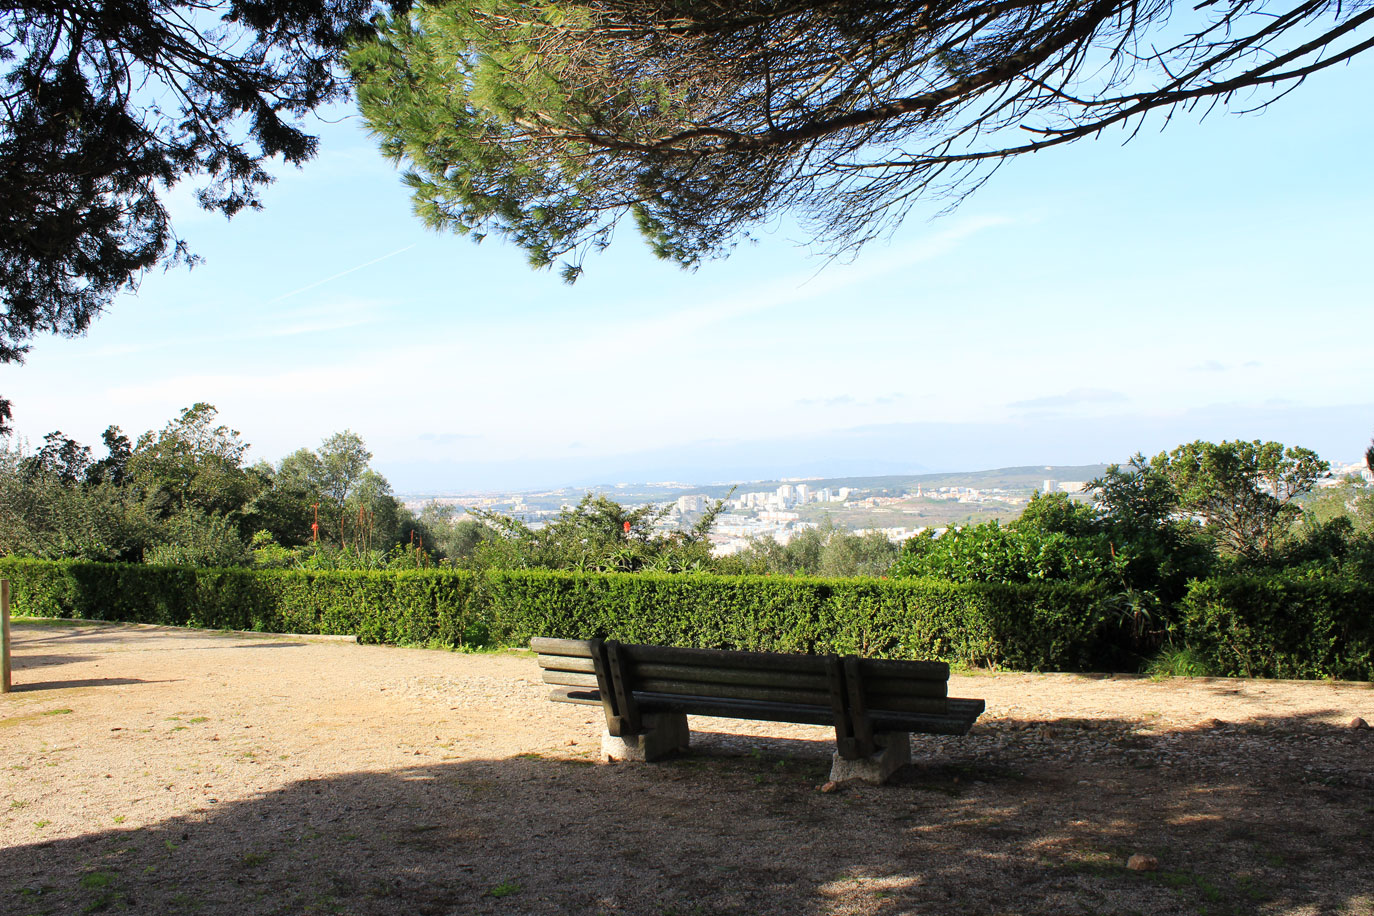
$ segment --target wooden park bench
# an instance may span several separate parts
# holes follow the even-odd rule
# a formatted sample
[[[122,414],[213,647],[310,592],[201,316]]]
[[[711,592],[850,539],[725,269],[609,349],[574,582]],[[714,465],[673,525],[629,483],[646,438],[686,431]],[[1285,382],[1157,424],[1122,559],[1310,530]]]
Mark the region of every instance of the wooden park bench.
[[[910,760],[910,733],[965,735],[985,708],[982,699],[947,698],[948,665],[938,662],[696,649],[624,644],[615,641],[536,638],[531,643],[553,701],[602,706],[606,722],[602,757],[653,761],[687,749],[690,737],[686,715],[831,725],[835,728],[837,744],[831,780],[858,778],[880,783]]]

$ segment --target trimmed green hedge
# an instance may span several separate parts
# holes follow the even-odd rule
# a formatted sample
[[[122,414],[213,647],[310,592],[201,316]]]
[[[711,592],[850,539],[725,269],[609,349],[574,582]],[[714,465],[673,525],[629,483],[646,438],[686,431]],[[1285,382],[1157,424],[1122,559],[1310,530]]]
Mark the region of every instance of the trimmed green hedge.
[[[1117,634],[1111,594],[1071,585],[956,584],[941,581],[499,571],[482,575],[454,570],[308,572],[284,570],[217,570],[7,559],[0,562],[0,575],[11,579],[15,612],[35,615],[243,630],[356,635],[373,642],[479,647],[524,645],[534,635],[581,637],[600,635],[632,642],[790,652],[852,652],[879,657],[942,659],[954,663],[1027,669],[1080,670],[1114,665]]]
[[[0,563],[0,576],[11,580],[13,612],[34,615],[208,628],[359,636],[369,642],[482,646],[488,644],[487,613],[474,599],[477,593],[475,575],[458,571],[306,571],[184,568],[139,565],[4,559]]]
[[[1027,585],[957,584],[940,581],[632,574],[594,575],[539,571],[490,573],[483,582],[494,614],[493,629],[506,644],[522,644],[535,635],[580,637],[599,633],[628,642],[805,653],[856,653],[876,657],[943,659],[955,663],[1031,669],[1075,670],[1095,666],[1112,653],[1110,594],[1070,585]]]
[[[943,659],[951,663],[1028,670],[1094,670],[1136,668],[1117,596],[1109,591],[1056,583],[1013,585],[937,581],[502,571],[480,574],[451,570],[359,571],[222,570],[3,559],[0,575],[11,580],[15,613],[209,628],[352,635],[370,642],[475,647],[525,645],[532,636],[609,637],[631,642],[769,651],[855,653],[876,657]],[[1288,580],[1276,577],[1216,579],[1194,582],[1179,609],[1177,632],[1218,674],[1268,677],[1371,679],[1374,675],[1374,585],[1343,580]]]
[[[1340,579],[1300,580],[1269,578],[1222,578],[1193,582],[1181,606],[1180,623],[1184,643],[1203,655],[1212,671],[1221,675],[1308,679],[1329,677],[1356,680],[1374,680],[1374,584]]]

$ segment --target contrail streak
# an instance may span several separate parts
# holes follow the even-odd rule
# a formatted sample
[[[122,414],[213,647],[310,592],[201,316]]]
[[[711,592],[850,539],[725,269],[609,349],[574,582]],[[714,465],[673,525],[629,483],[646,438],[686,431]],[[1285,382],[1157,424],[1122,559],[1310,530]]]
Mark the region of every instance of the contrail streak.
[[[415,247],[418,243],[410,245],[351,268],[345,270],[305,286],[289,292],[270,300],[267,304],[274,304],[295,295],[315,288],[405,252]]]

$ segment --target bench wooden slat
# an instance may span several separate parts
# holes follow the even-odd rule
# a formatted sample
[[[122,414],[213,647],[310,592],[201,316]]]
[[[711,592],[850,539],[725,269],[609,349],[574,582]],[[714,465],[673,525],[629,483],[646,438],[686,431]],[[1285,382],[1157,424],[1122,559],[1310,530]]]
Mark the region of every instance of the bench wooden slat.
[[[564,687],[549,691],[548,695],[550,700],[557,702],[564,702],[599,706],[603,705],[599,691],[573,687]]]
[[[636,678],[636,691],[689,696],[812,705],[829,705],[829,692],[825,690],[809,690],[785,687],[768,687],[748,685],[720,684],[652,678]]]
[[[978,717],[984,711],[985,705],[982,699],[949,698],[949,711],[943,715],[906,714],[880,711],[873,714],[875,729],[890,731],[907,731],[929,734],[966,735]]]
[[[677,664],[636,662],[632,667],[637,677],[655,679],[745,685],[787,687],[825,691],[829,688],[824,672],[763,671],[752,669],[743,669]]]
[[[641,712],[679,712],[694,715],[767,721],[791,722],[820,725],[834,725],[833,712],[829,706],[813,706],[798,704],[764,703],[718,698],[684,697],[665,694],[646,693],[638,696]]]
[[[935,661],[867,658],[859,658],[859,670],[862,677],[894,676],[902,678],[928,678],[948,681],[949,667],[947,663]]]
[[[932,714],[945,714],[948,710],[947,699],[943,697],[904,696],[900,695],[883,695],[875,697],[865,691],[867,708],[871,714],[880,711],[908,712]]]
[[[550,685],[559,685],[583,687],[587,687],[595,689],[600,686],[594,673],[569,672],[562,671],[544,670],[543,675],[543,682]]]
[[[865,677],[860,675],[867,696],[898,695],[912,695],[944,698],[947,694],[947,680],[915,679],[910,680],[890,677]]]
[[[639,645],[623,645],[627,659],[636,664],[679,664],[695,666],[774,671],[814,672],[824,674],[824,656],[790,655],[786,654]]]
[[[552,656],[542,655],[537,659],[540,669],[564,671],[594,673],[595,669],[595,661],[590,657]]]
[[[584,640],[543,637],[536,637],[531,640],[530,647],[536,652],[542,655],[549,655],[588,658],[592,657],[590,641]]]
[[[904,715],[892,710],[876,710],[870,711],[877,722],[886,730],[904,730],[907,724],[927,725],[938,720],[941,734],[966,734],[973,721],[983,710],[982,701],[950,700],[951,703],[978,704],[976,712],[966,706],[955,713],[940,714],[921,710],[910,710],[916,715]],[[698,712],[697,708],[709,706],[735,710],[749,708],[749,701],[731,702],[726,698],[671,696],[673,709],[652,708],[647,711],[687,711],[689,707],[693,715],[712,715],[707,712]],[[592,687],[567,686],[549,691],[549,700],[601,706],[600,692]],[[825,716],[815,713],[820,720],[809,724],[833,725],[833,709]],[[644,693],[640,695],[642,708],[646,702],[656,707],[663,705],[657,698],[647,702]],[[767,721],[791,721],[760,715],[753,717]],[[666,703],[669,695],[662,699]]]

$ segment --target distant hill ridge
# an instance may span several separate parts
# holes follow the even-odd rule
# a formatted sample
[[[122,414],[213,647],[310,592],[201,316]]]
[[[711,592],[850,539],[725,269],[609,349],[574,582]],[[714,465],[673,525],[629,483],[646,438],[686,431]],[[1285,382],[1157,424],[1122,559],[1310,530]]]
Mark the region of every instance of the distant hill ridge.
[[[822,478],[799,480],[785,480],[781,479],[732,484],[714,484],[692,489],[710,496],[722,496],[734,487],[737,492],[746,492],[774,490],[785,484],[803,482],[813,489],[845,487],[867,491],[906,490],[919,486],[925,488],[950,486],[1015,489],[1040,488],[1045,480],[1060,481],[1089,481],[1105,474],[1108,464],[1070,466],[1025,466],[976,471],[898,475]]]
[[[763,491],[774,491],[782,485],[804,483],[814,490],[845,487],[872,495],[901,492],[915,488],[964,487],[1016,490],[1039,489],[1045,481],[1089,481],[1106,473],[1107,464],[1064,466],[1021,466],[986,470],[896,475],[775,479],[698,485],[645,483],[612,485],[608,484],[540,490],[531,489],[504,491],[509,494],[536,498],[531,502],[570,498],[585,493],[603,493],[625,503],[648,500],[660,500],[686,494],[702,494],[712,498],[724,497],[733,488],[736,494]],[[417,503],[424,498],[446,498],[461,495],[455,492],[443,493],[402,493],[409,501]]]

